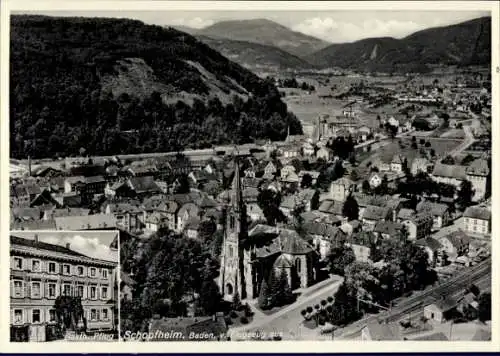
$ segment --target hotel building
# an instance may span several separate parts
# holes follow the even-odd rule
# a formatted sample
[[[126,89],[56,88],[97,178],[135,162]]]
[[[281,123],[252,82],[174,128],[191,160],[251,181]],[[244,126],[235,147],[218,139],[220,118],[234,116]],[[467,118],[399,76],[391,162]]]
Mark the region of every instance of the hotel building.
[[[10,316],[11,326],[36,326],[56,324],[56,313],[54,306],[56,298],[61,295],[78,296],[82,297],[82,304],[87,322],[87,330],[112,330],[117,328],[115,314],[118,297],[115,290],[117,263],[89,257],[71,249],[69,245],[63,246],[40,242],[37,235],[33,240],[10,236]]]

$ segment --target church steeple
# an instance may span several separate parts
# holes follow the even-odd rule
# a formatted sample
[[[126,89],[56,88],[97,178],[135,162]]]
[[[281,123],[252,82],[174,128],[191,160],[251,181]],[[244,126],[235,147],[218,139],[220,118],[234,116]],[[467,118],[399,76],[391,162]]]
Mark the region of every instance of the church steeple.
[[[240,172],[239,158],[237,157],[236,156],[234,163],[235,170],[234,177],[232,184],[232,186],[230,198],[230,206],[237,211],[241,211],[241,206],[243,202],[242,195],[241,183]]]

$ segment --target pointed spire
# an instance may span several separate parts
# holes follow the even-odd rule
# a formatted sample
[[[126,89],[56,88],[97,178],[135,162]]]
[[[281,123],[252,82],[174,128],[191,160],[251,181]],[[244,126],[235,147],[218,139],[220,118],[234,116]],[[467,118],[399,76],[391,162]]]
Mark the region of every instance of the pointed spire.
[[[234,166],[235,172],[233,181],[232,186],[230,201],[231,206],[234,208],[239,209],[241,205],[243,199],[242,198],[241,182],[240,173],[240,169],[239,160],[238,156],[235,157]]]

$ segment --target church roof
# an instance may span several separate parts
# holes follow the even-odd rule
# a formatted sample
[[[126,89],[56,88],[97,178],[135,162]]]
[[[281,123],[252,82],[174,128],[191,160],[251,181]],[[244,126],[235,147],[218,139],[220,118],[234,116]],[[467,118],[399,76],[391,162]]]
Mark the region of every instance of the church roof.
[[[306,254],[313,251],[312,247],[303,239],[300,237],[296,231],[287,229],[281,229],[279,235],[281,242],[281,249],[283,253],[294,254]]]

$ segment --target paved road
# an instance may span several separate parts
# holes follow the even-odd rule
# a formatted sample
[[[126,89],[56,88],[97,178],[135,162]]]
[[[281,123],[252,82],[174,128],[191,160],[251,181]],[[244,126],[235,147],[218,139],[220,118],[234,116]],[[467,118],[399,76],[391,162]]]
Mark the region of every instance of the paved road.
[[[285,340],[298,340],[305,336],[303,330],[302,323],[304,319],[300,313],[302,309],[318,304],[321,300],[334,295],[340,285],[344,279],[340,279],[322,288],[308,296],[298,300],[289,306],[271,315],[262,316],[251,324],[247,326],[235,328],[229,330],[232,339],[236,340],[240,339],[244,339],[247,334],[251,333],[260,332],[267,336],[277,332]]]

